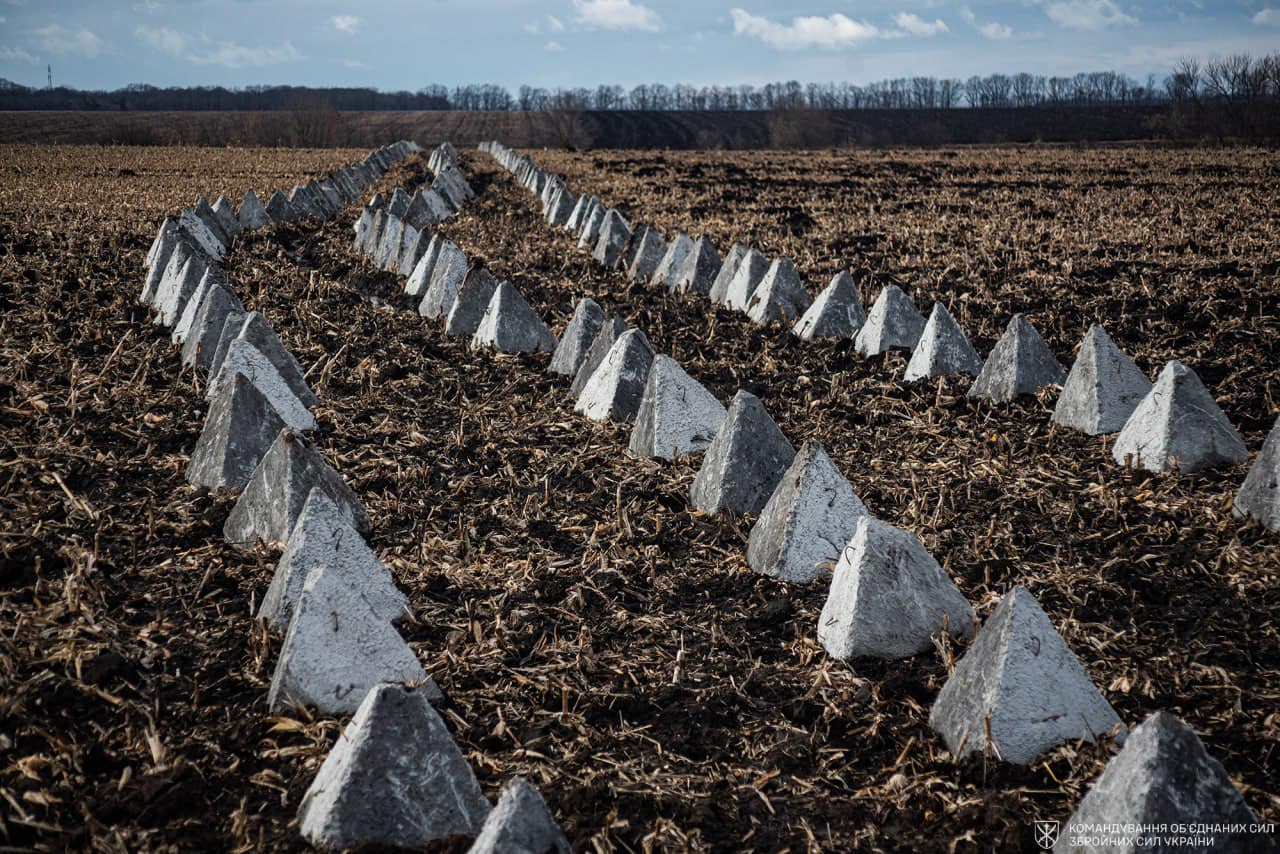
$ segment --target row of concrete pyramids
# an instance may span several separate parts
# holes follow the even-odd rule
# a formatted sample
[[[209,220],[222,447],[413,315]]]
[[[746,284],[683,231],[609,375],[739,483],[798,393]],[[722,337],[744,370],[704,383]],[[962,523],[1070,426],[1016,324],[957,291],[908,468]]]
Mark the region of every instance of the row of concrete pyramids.
[[[246,312],[213,258],[185,246],[190,230],[167,221],[147,258],[148,269],[165,268],[143,300],[157,306],[158,321],[174,326],[173,341],[183,344],[183,363],[209,370],[209,411],[186,474],[198,486],[241,490],[223,533],[233,544],[244,546],[259,540],[286,545],[257,616],[285,634],[267,701],[276,713],[293,704],[313,705],[321,714],[356,714],[305,796],[300,813],[301,832],[314,846],[329,850],[378,845],[417,847],[458,835],[476,836],[472,851],[497,851],[525,845],[532,850],[570,850],[540,794],[519,777],[509,782],[492,811],[468,765],[429,701],[442,696],[394,627],[409,603],[364,539],[370,520],[354,492],[300,433],[316,426],[309,409],[317,403],[298,364],[260,313]],[[402,765],[413,760],[404,773],[388,776],[386,769]],[[221,257],[231,245],[220,241]]]
[[[1120,432],[1111,452],[1116,463],[1157,472],[1186,472],[1247,461],[1248,453],[1242,438],[1193,371],[1175,360],[1165,365],[1154,386],[1097,323],[1087,331],[1069,374],[1024,315],[1015,315],[984,362],[942,302],[935,303],[927,320],[897,285],[885,286],[868,312],[864,312],[855,281],[847,272],[838,273],[812,303],[789,259],[781,258],[770,264],[760,252],[735,243],[722,263],[711,240],[678,234],[668,246],[656,230],[646,225],[629,226],[622,214],[590,196],[574,197],[562,180],[538,167],[532,159],[494,141],[480,145],[540,199],[547,222],[580,233],[579,247],[594,246],[593,259],[604,267],[624,269],[629,277],[682,293],[707,293],[714,302],[749,312],[757,322],[788,321],[800,314],[792,329],[801,339],[854,338],[856,350],[866,358],[898,348],[912,351],[903,378],[908,382],[950,374],[967,374],[976,377],[968,395],[1003,403],[1052,385],[1064,388],[1052,416],[1055,423],[1093,435]],[[1280,417],[1235,499],[1235,514],[1252,517],[1272,530],[1280,530]]]

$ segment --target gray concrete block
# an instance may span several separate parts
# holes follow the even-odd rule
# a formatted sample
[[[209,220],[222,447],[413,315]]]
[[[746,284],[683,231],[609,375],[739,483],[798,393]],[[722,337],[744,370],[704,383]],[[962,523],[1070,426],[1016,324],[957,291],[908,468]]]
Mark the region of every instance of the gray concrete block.
[[[799,275],[790,259],[785,257],[775,259],[759,284],[747,301],[747,314],[754,323],[761,326],[774,322],[781,322],[790,326],[812,305],[812,299],[800,279]]]
[[[606,213],[592,255],[593,261],[608,270],[614,269],[618,264],[625,248],[631,237],[631,231],[628,223],[616,209],[610,208]]]
[[[548,372],[571,377],[575,375],[585,359],[592,343],[604,324],[604,311],[594,300],[584,297],[578,301],[572,317],[561,335],[548,368]]]
[[[1032,324],[1022,314],[1016,314],[1011,320],[1006,330],[989,355],[967,396],[988,399],[994,402],[1010,402],[1020,395],[1031,394],[1045,386],[1063,384],[1067,374]]]
[[[627,279],[634,281],[648,282],[653,278],[668,250],[665,241],[656,228],[647,226],[644,233],[638,240],[633,240],[634,248],[626,268]]]
[[[272,224],[272,220],[266,209],[252,189],[248,189],[237,211],[237,217],[242,230],[251,230],[268,227]]]
[[[287,426],[302,432],[315,430],[317,426],[314,416],[303,402],[296,396],[271,360],[247,340],[238,337],[231,342],[219,371],[210,381],[206,398],[210,400],[222,390],[222,386],[229,382],[237,375],[243,375],[264,395]]]
[[[730,286],[743,258],[748,254],[748,248],[741,244],[735,243],[725,257],[714,279],[708,295],[712,302],[718,304],[724,304]]]
[[[208,264],[204,256],[194,253],[188,256],[177,275],[166,281],[162,280],[160,289],[157,295],[155,324],[171,327],[178,321],[182,309],[194,293],[208,268]]]
[[[908,382],[950,374],[964,373],[975,377],[981,370],[984,364],[965,334],[942,303],[935,302],[929,318],[907,365],[904,375],[904,381]]]
[[[175,235],[178,231],[178,226],[176,221],[170,217],[165,217],[148,251],[144,261],[144,266],[150,268],[159,263],[163,265],[164,261],[157,261],[166,236]]]
[[[419,315],[431,319],[445,318],[451,308],[468,270],[468,261],[464,252],[455,244],[447,240],[443,240],[431,272],[431,278],[418,309]]]
[[[239,235],[242,229],[236,215],[234,207],[225,196],[219,196],[212,206],[212,211],[218,218],[224,233],[233,239]]]
[[[239,313],[241,326],[243,322],[244,308],[239,299],[228,286],[220,286],[208,289],[197,311],[181,350],[181,362],[184,366],[208,369],[213,363],[227,318],[234,312]]]
[[[711,239],[704,235],[697,239],[677,274],[674,290],[682,294],[709,294],[721,266],[721,259]]]
[[[1280,418],[1278,418],[1234,499],[1233,512],[1237,518],[1252,517],[1272,531],[1280,531]]]
[[[853,338],[862,327],[866,319],[855,281],[849,273],[842,271],[836,275],[795,324],[792,331],[803,340],[809,341],[827,338]]]
[[[632,420],[638,410],[654,355],[654,350],[643,332],[637,328],[623,333],[615,342],[600,365],[587,381],[575,403],[574,411],[592,420],[599,421],[613,420],[622,421]]]
[[[489,815],[468,854],[572,854],[572,848],[539,792],[522,777],[514,777],[504,785],[497,804]]]
[[[178,317],[171,330],[171,343],[181,345],[186,339],[201,304],[212,287],[226,287],[226,283],[219,268],[213,265],[206,267],[196,288],[181,304]]]
[[[162,283],[167,273],[170,261],[183,241],[175,228],[167,232],[162,232],[157,238],[158,245],[152,262],[148,267],[142,291],[137,301],[145,305],[154,306]],[[191,254],[188,248],[187,255]]]
[[[445,326],[445,335],[457,337],[472,337],[477,330],[499,283],[484,266],[474,267],[468,272],[448,313]]]
[[[424,296],[428,288],[443,246],[447,241],[438,234],[432,234],[424,253],[415,266],[405,284],[404,293],[408,296],[420,299]]]
[[[1119,432],[1151,388],[1151,382],[1123,351],[1114,344],[1101,325],[1093,324],[1087,332],[1076,359],[1067,378],[1052,417],[1053,422],[1092,435]]]
[[[398,267],[400,250],[402,245],[403,232],[405,225],[402,219],[388,213],[388,218],[373,256],[373,261],[376,267],[383,270],[388,270]]]
[[[399,270],[400,275],[407,277],[411,276],[418,263],[425,254],[429,247],[434,235],[424,230],[420,231],[409,224],[406,228],[406,235],[412,234],[412,239],[405,247],[401,255]]]
[[[686,455],[706,449],[718,432],[726,416],[726,409],[709,391],[688,374],[676,360],[660,354],[655,356],[646,381],[628,448],[631,453],[646,458],[671,460],[676,455]]]
[[[254,311],[246,315],[237,337],[246,340],[266,356],[275,367],[296,397],[309,408],[319,405],[319,400],[306,382],[305,373],[295,358],[283,344],[278,335],[260,312]]]
[[[564,226],[565,230],[576,233],[581,231],[585,218],[599,201],[596,197],[584,194],[578,198]]]
[[[388,204],[388,212],[393,216],[397,218],[403,218],[407,213],[410,207],[411,199],[402,187],[396,187],[393,192]]]
[[[238,374],[221,385],[210,403],[202,431],[192,452],[186,471],[186,480],[192,484],[213,489],[229,488],[238,489],[244,486],[280,432],[286,425],[269,401],[245,376]]]
[[[763,508],[794,458],[795,450],[755,396],[741,389],[734,397],[720,430],[708,448],[690,491],[690,504],[711,515],[724,511],[735,514],[758,513]]]
[[[665,253],[650,278],[649,284],[654,287],[663,287],[670,291],[674,291],[677,285],[680,273],[687,259],[694,249],[694,242],[687,234],[680,232],[669,242]]]
[[[472,346],[476,348],[492,348],[501,353],[536,352],[548,352],[554,349],[557,339],[516,288],[508,282],[503,281],[496,289],[472,339]]]
[[[869,313],[865,323],[855,337],[855,346],[858,353],[864,357],[875,356],[893,349],[905,349],[912,350],[916,347],[926,322],[909,298],[895,285],[890,284],[881,290]]]
[[[746,311],[750,300],[770,267],[769,261],[758,250],[748,249],[736,268],[733,276],[725,292],[723,303],[727,308],[740,311]]]
[[[289,223],[296,222],[300,217],[299,212],[295,211],[286,195],[278,189],[270,198],[266,206],[266,210],[271,219],[276,223]]]
[[[601,203],[597,202],[591,209],[585,217],[583,226],[579,232],[578,249],[591,249],[597,243],[608,209]]]
[[[628,328],[619,317],[605,318],[600,330],[592,341],[585,357],[581,363],[570,387],[570,396],[576,400],[592,375],[604,360],[614,343]]]

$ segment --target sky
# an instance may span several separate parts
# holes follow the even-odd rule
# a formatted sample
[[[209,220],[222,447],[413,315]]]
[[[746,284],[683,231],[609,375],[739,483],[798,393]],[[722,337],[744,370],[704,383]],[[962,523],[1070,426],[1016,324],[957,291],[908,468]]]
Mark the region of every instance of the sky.
[[[1150,72],[1161,78],[1179,57],[1280,51],[1280,0],[820,0],[811,3],[762,0],[329,0],[0,0],[0,76],[28,86],[44,86],[50,64],[55,85],[98,89],[145,83],[160,86],[336,85],[412,91],[429,84],[497,83],[513,90],[523,84],[550,88],[642,83],[759,84],[778,80],[867,82],[910,75],[966,78],[974,74],[1029,72],[1049,75],[1116,69],[1141,80]]]

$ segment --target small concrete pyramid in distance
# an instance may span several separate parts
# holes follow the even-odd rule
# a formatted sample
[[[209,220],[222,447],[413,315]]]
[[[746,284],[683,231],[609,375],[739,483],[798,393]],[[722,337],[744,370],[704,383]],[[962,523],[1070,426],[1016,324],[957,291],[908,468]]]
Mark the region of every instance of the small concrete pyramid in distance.
[[[747,554],[748,563],[756,572],[794,583],[806,584],[828,575],[852,536],[860,519],[869,513],[835,464],[816,441],[808,440],[802,447],[778,483],[750,533]]]
[[[242,230],[233,206],[225,196],[219,196],[212,208],[227,235],[233,238],[239,236]]]
[[[974,377],[981,371],[983,363],[966,336],[942,302],[935,302],[929,318],[907,365],[903,379],[908,382],[950,374],[966,373]]]
[[[283,223],[294,222],[299,218],[299,214],[294,210],[287,197],[282,191],[278,190],[270,197],[265,210],[275,223]]]
[[[631,236],[631,230],[625,219],[616,209],[610,208],[605,215],[592,256],[593,261],[610,271],[616,267]]]
[[[1112,448],[1112,458],[1120,465],[1131,465],[1155,472],[1165,472],[1175,468],[1184,473],[1222,465],[1232,465],[1247,460],[1248,452],[1243,440],[1194,372],[1175,360],[1165,366],[1151,390],[1141,401],[1117,437]]]
[[[421,300],[428,288],[443,246],[447,242],[438,234],[433,234],[424,253],[415,265],[405,284],[404,293],[408,296]]]
[[[401,262],[398,273],[406,277],[410,276],[429,247],[434,235],[424,229],[420,230],[414,229],[412,239],[401,256]]]
[[[842,660],[865,657],[893,660],[907,658],[931,649],[933,636],[944,627],[954,637],[972,637],[974,619],[973,608],[914,534],[866,515],[858,520],[854,535],[840,555],[818,625],[818,639],[831,657]]]
[[[784,256],[774,260],[766,274],[748,300],[746,313],[755,324],[763,326],[773,322],[792,323],[811,306],[812,300],[800,279],[799,275],[790,259]]]
[[[388,204],[388,211],[394,216],[401,219],[408,211],[411,202],[411,198],[402,187],[396,187]]]
[[[186,471],[186,479],[194,485],[212,488],[240,488],[244,486],[281,431],[286,425],[269,401],[245,376],[236,373],[229,382],[223,382],[210,403],[203,429],[192,452]]]
[[[1063,383],[1067,374],[1032,324],[1021,314],[1016,314],[1011,320],[1006,330],[989,355],[967,396],[988,399],[994,402],[1009,402],[1021,395],[1035,393],[1039,388]]]
[[[1081,739],[1092,741],[1121,725],[1118,715],[1093,684],[1088,675],[1030,593],[1020,586],[1008,592],[978,633],[976,639],[941,690],[930,713],[930,726],[941,735],[956,758],[990,749],[997,759],[1024,766],[1055,746]]]
[[[501,353],[542,352],[554,350],[556,338],[521,294],[511,283],[504,281],[496,289],[472,339],[472,346],[476,348],[492,348]]]
[[[455,244],[450,241],[444,240],[441,245],[431,273],[431,278],[418,309],[419,315],[431,319],[438,319],[446,316],[465,278],[468,267],[468,261],[464,252]]]
[[[624,321],[617,317],[606,318],[575,374],[570,389],[570,396],[576,400],[595,371],[604,360],[614,343],[628,328]]]
[[[1113,756],[1071,817],[1053,850],[1059,854],[1088,849],[1071,845],[1072,828],[1132,827],[1141,829],[1133,833],[1116,834],[1125,841],[1106,848],[1128,854],[1141,851],[1232,852],[1236,854],[1272,854],[1278,850],[1273,833],[1259,829],[1259,821],[1220,763],[1209,755],[1197,734],[1173,713],[1158,711],[1132,730],[1119,753]],[[1202,843],[1195,846],[1162,844],[1162,838],[1173,832],[1156,830],[1181,825],[1194,825]]]
[[[369,519],[359,499],[339,474],[301,436],[286,428],[280,432],[253,472],[224,526],[224,536],[228,542],[249,547],[257,540],[281,544],[286,542],[312,489],[321,488],[360,534],[367,535],[371,529]]]
[[[651,226],[643,222],[635,222],[631,228],[631,235],[623,252],[618,264],[619,269],[625,273],[629,271],[641,246],[644,237],[651,230]]]
[[[567,222],[578,199],[566,187],[560,187],[555,193],[547,210],[546,215],[547,222],[553,226],[563,227]]]
[[[761,252],[750,248],[738,264],[733,277],[725,293],[723,304],[733,310],[746,311],[750,300],[769,270],[770,264]]]
[[[476,331],[499,284],[485,266],[477,266],[468,271],[448,313],[445,326],[445,335],[457,337],[472,337]]]
[[[586,217],[579,236],[578,247],[582,249],[590,249],[595,246],[601,233],[608,209],[601,203],[597,202]]]
[[[1263,445],[1234,500],[1233,513],[1239,518],[1250,516],[1272,531],[1280,530],[1280,418],[1278,418]]]
[[[561,335],[548,368],[548,372],[572,377],[576,374],[586,357],[591,345],[604,323],[604,311],[593,299],[584,297],[577,303],[572,317]]]
[[[724,511],[735,514],[758,513],[766,504],[794,458],[795,450],[765,410],[759,399],[750,393],[740,389],[732,401],[720,430],[709,446],[690,490],[690,501],[693,506],[711,515]]]
[[[325,852],[392,848],[422,850],[431,843],[455,837],[475,837],[491,811],[473,773],[443,721],[422,690],[385,683],[370,690],[330,752],[304,796],[299,811],[299,832],[308,843]]]
[[[443,696],[429,679],[415,653],[393,627],[341,573],[328,563],[310,567],[297,602],[277,660],[268,694],[268,708],[275,713],[285,711],[290,704],[313,705],[322,716],[354,713],[365,695],[380,683],[391,682],[423,685],[430,700]]]
[[[667,252],[667,246],[663,238],[656,228],[647,225],[638,241],[633,237],[633,252],[626,271],[628,279],[633,281],[650,282]]]
[[[565,230],[572,232],[581,232],[584,218],[599,200],[593,196],[585,194],[578,198],[564,226]]]
[[[865,358],[881,354],[891,349],[903,349],[914,350],[926,324],[925,318],[920,314],[913,303],[897,285],[891,284],[882,289],[868,314],[866,321],[855,337],[856,351]]]
[[[628,421],[634,418],[638,410],[654,355],[654,350],[643,332],[637,328],[625,332],[616,340],[603,361],[589,379],[576,400],[574,411],[594,421],[618,420]]]
[[[212,364],[226,320],[233,312],[243,316],[244,308],[239,299],[229,287],[216,287],[209,289],[196,313],[181,350],[181,363],[185,366],[192,366],[208,369]]]
[[[730,285],[742,260],[747,255],[748,249],[741,244],[734,243],[725,257],[712,283],[708,296],[713,303],[719,304],[724,302]]]
[[[253,190],[248,189],[239,207],[237,215],[242,229],[251,230],[268,227],[272,224],[271,219],[266,210]]]
[[[660,354],[655,356],[646,381],[628,448],[631,453],[644,458],[672,460],[677,455],[687,455],[707,448],[718,432],[726,416],[726,409],[710,392],[686,372],[674,358]]]
[[[540,793],[522,777],[514,777],[504,785],[497,804],[489,815],[468,854],[572,854],[572,848]]]
[[[836,275],[795,324],[792,331],[802,340],[809,341],[826,338],[853,338],[865,323],[865,315],[854,279],[849,273],[842,271]]]
[[[698,238],[687,256],[676,278],[675,291],[684,294],[708,294],[721,267],[721,259],[711,239],[704,235]]]
[[[1092,435],[1118,432],[1151,388],[1151,382],[1124,352],[1114,344],[1101,325],[1093,324],[1087,332],[1052,415],[1052,422]]]
[[[163,245],[157,256],[157,264],[150,272],[160,269],[160,274],[152,284],[150,275],[139,302],[147,304],[157,311],[162,301],[166,299],[168,291],[173,288],[180,279],[184,265],[200,251],[176,232],[172,236],[172,243],[167,254]],[[163,257],[163,261],[158,260]]]
[[[694,249],[694,244],[691,238],[682,232],[676,235],[668,245],[666,252],[650,278],[650,284],[655,287],[664,287],[669,290],[675,290],[679,275],[686,260]]]
[[[279,630],[287,629],[310,569],[324,565],[352,588],[362,594],[376,614],[390,623],[401,620],[410,603],[396,586],[391,574],[324,491],[313,487],[304,504],[301,514],[290,535],[269,587],[260,605],[257,616]]]

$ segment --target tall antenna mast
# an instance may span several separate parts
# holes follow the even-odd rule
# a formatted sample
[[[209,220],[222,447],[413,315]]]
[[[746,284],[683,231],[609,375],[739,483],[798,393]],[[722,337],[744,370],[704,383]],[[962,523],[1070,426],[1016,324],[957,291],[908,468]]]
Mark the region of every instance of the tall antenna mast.
[[[53,88],[52,78],[51,63],[47,67],[47,72],[48,90]]]

